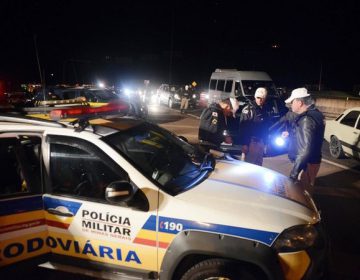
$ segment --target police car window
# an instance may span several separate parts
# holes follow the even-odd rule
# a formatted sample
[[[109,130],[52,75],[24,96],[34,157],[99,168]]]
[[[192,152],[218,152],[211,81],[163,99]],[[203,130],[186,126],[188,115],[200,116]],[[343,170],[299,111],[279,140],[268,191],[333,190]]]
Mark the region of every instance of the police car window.
[[[219,91],[223,91],[224,89],[225,80],[218,80],[217,87],[215,88]]]
[[[225,92],[230,93],[232,90],[233,81],[231,80],[227,80],[225,86]]]
[[[40,148],[41,138],[33,136],[28,136],[20,135],[22,136],[7,138],[0,138],[0,174],[1,178],[0,195],[10,195],[26,193],[38,193],[42,190],[41,181],[41,163]]]
[[[352,127],[354,127],[357,119],[358,117],[360,112],[358,111],[352,111],[348,113],[340,122],[342,124]]]
[[[211,80],[210,83],[210,88],[211,90],[215,90],[216,88],[216,86],[217,80]]]
[[[116,164],[103,153],[93,145],[86,143],[79,144],[73,140],[69,141],[64,141],[54,142],[50,140],[52,142],[50,146],[50,178],[53,193],[91,198],[99,200],[104,200],[105,189],[111,182],[122,180],[128,180],[126,174],[121,169],[116,168]]]

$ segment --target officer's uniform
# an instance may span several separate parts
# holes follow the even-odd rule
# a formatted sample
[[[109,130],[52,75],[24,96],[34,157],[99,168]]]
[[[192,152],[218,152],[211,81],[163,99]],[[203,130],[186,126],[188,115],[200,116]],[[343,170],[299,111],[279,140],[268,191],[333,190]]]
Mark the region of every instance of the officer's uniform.
[[[240,118],[239,134],[240,144],[248,146],[248,150],[245,156],[245,161],[256,164],[261,166],[263,162],[264,147],[265,147],[269,124],[269,114],[265,106],[261,107],[254,102],[250,102],[249,104],[244,107],[241,113]]]
[[[188,89],[188,86],[185,86],[185,90],[181,92],[181,102],[180,107],[181,113],[183,113],[187,110],[189,102],[190,97],[190,93]]]

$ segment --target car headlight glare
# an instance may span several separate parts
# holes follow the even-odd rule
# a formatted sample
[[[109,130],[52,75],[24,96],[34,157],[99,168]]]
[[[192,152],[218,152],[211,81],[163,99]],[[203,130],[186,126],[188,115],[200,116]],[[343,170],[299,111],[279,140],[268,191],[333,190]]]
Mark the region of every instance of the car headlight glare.
[[[180,96],[177,94],[175,94],[174,97],[176,99],[180,99]]]
[[[297,251],[304,250],[314,245],[317,239],[319,234],[317,230],[314,225],[305,225],[295,226],[285,230],[286,231],[282,232],[276,240],[273,246],[277,252],[292,252]]]

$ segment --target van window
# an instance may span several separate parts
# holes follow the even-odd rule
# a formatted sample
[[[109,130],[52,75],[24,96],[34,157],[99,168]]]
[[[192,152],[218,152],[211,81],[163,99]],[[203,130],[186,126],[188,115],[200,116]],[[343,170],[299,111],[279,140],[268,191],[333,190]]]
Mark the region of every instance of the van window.
[[[215,90],[216,88],[216,86],[217,80],[211,80],[210,83],[210,88],[211,90]]]
[[[235,97],[243,96],[242,95],[242,91],[240,86],[240,82],[236,81],[238,82],[235,82]]]
[[[217,87],[216,89],[219,91],[223,91],[224,90],[225,80],[218,80]]]
[[[231,80],[227,80],[225,86],[225,92],[230,93],[232,90],[233,81]]]
[[[243,80],[242,83],[244,91],[244,94],[247,96],[252,96],[254,95],[257,88],[262,87],[266,88],[268,93],[268,96],[276,96],[278,95],[274,84],[272,81],[268,81],[250,80]]]

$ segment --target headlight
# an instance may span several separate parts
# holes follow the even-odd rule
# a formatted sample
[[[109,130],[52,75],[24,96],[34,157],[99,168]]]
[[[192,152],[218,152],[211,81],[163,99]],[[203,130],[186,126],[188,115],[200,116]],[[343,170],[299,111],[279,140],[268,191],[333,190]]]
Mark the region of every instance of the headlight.
[[[180,99],[180,96],[177,94],[175,94],[174,97],[176,99]]]
[[[314,245],[319,235],[317,230],[314,225],[302,225],[298,226],[295,226],[288,229],[281,233],[274,243],[273,248],[278,252],[292,252],[297,251],[304,250]]]
[[[196,99],[196,94],[193,94],[192,97],[194,99]]]

